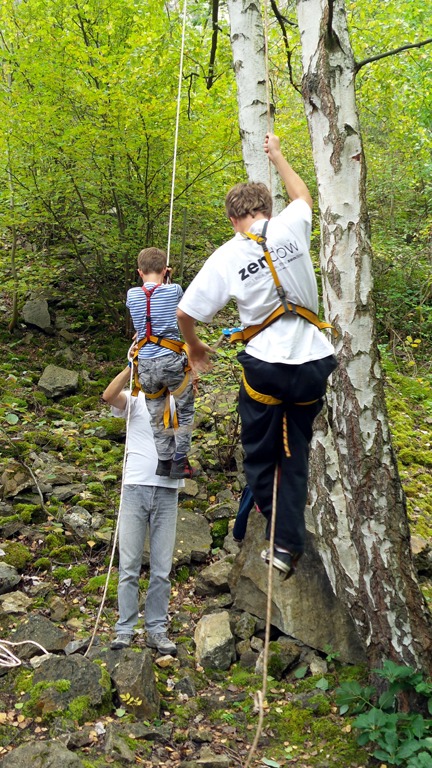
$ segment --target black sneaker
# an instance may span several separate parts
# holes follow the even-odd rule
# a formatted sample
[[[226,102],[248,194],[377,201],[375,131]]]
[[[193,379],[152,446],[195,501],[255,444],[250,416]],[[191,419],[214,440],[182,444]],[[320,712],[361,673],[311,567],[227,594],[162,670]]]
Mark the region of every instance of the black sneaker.
[[[187,455],[179,459],[173,459],[172,464],[170,475],[170,479],[190,479],[196,474],[195,471],[190,464]]]
[[[155,474],[159,476],[170,477],[170,475],[172,464],[172,459],[166,460],[162,460],[158,459],[158,462]]]
[[[110,646],[111,650],[117,650],[124,649],[130,647],[133,639],[133,634],[122,633],[118,633],[114,640],[112,641]]]
[[[294,575],[298,562],[301,556],[301,553],[292,554],[288,552],[280,552],[274,548],[273,553],[273,567],[275,568],[285,575],[285,579],[287,579]],[[270,549],[261,551],[261,557],[268,565],[270,562]]]
[[[146,643],[148,647],[156,649],[160,653],[164,655],[170,655],[175,656],[177,653],[177,648],[175,644],[171,641],[165,632],[153,633],[155,634],[147,633]]]

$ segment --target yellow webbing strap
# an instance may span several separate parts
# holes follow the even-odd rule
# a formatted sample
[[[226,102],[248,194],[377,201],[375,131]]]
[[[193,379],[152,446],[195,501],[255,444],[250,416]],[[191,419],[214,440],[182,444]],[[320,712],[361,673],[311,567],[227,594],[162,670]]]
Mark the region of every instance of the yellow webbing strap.
[[[169,339],[152,335],[148,338],[144,337],[137,343],[136,348],[136,354],[135,352],[134,357],[136,356],[143,345],[149,341],[153,343],[178,353],[186,352],[186,345],[184,341],[178,340]]]
[[[251,387],[248,383],[246,379],[244,371],[243,372],[242,380],[246,391],[249,396],[253,399],[264,404],[269,405],[274,405],[281,404],[283,401],[274,397],[270,395],[266,395],[258,392]]]
[[[250,232],[242,233],[244,237],[251,239],[262,246],[266,260],[272,275],[278,295],[281,300],[281,305],[268,316],[262,323],[249,326],[242,330],[234,332],[230,337],[230,342],[234,342],[239,341],[248,342],[257,334],[284,314],[289,313],[296,314],[302,317],[321,330],[328,328],[334,330],[333,326],[330,323],[320,320],[317,314],[310,310],[287,300],[277,272],[271,259],[270,254],[266,246],[266,238],[261,235],[256,235]]]
[[[134,382],[134,386],[132,392],[132,396],[136,397],[141,389],[138,376],[138,354],[141,347],[149,341],[180,354],[184,352],[187,354],[187,346],[185,342],[178,340],[174,340],[162,338],[163,337],[150,336],[148,340],[145,336],[136,344],[133,356]],[[145,393],[146,397],[151,398],[156,398],[161,396],[165,392],[166,387],[153,394]],[[184,370],[186,372],[190,370],[190,366],[186,365]]]

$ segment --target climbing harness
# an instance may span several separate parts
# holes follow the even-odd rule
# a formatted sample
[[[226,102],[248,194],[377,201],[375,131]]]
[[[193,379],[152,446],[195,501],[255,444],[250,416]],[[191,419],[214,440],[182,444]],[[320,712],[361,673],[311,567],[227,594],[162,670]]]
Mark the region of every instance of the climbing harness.
[[[307,308],[297,305],[287,299],[286,294],[273,263],[267,247],[266,232],[268,221],[265,221],[262,235],[256,235],[250,232],[242,233],[243,237],[247,238],[256,242],[262,247],[266,261],[271,273],[281,305],[275,310],[261,323],[244,327],[234,328],[228,339],[232,342],[242,341],[247,343],[261,331],[270,325],[283,315],[289,313],[300,316],[321,330],[334,328],[330,323],[320,320],[317,314]]]
[[[151,298],[154,292],[161,284],[157,284],[149,288],[141,286],[146,296],[146,334],[133,348],[132,364],[134,385],[132,391],[132,396],[136,397],[142,388],[138,376],[138,359],[139,351],[145,344],[150,342],[170,350],[179,354],[185,353],[187,356],[187,345],[183,341],[166,338],[161,336],[157,336],[152,333],[151,314]],[[156,399],[166,395],[163,420],[165,429],[172,425],[176,430],[178,427],[178,419],[175,410],[171,419],[170,394],[174,397],[179,397],[190,381],[190,367],[188,363],[184,369],[185,373],[185,377],[179,386],[174,390],[169,390],[167,386],[163,386],[161,389],[154,393],[144,393],[147,399]]]

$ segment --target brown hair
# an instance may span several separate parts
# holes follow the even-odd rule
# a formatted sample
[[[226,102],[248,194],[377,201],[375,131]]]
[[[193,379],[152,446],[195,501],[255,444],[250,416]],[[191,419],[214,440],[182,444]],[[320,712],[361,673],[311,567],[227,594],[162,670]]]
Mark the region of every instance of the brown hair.
[[[225,204],[227,215],[233,218],[240,219],[250,215],[254,216],[258,213],[261,213],[269,219],[272,211],[272,196],[265,183],[255,182],[248,183],[240,183],[234,186],[228,193],[225,200]]]
[[[167,257],[165,252],[155,247],[150,247],[142,250],[140,252],[137,259],[138,267],[144,274],[149,274],[153,272],[158,274],[162,273],[167,265]]]

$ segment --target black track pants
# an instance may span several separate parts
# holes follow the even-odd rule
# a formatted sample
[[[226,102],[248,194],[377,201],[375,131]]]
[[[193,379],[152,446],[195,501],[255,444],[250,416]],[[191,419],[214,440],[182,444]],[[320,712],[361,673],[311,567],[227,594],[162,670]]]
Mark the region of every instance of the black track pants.
[[[281,400],[281,404],[269,405],[258,401],[249,395],[242,383],[239,398],[239,408],[242,424],[241,439],[245,454],[245,474],[257,505],[268,521],[266,536],[270,537],[270,525],[275,467],[279,468],[275,531],[275,543],[295,553],[302,553],[304,549],[305,529],[304,512],[307,496],[309,446],[311,441],[313,421],[322,408],[327,378],[337,365],[334,355],[300,365],[288,365],[280,363],[266,363],[243,352],[238,355],[248,385],[255,391]],[[286,414],[286,434],[290,455],[286,455],[283,437],[284,414]]]

